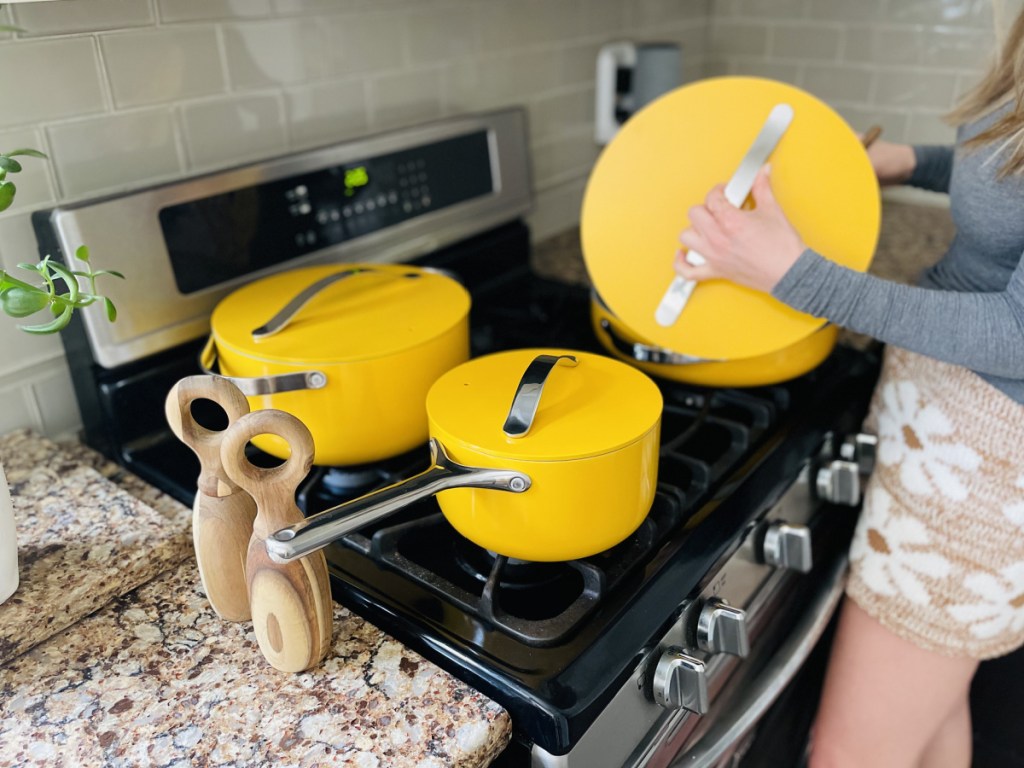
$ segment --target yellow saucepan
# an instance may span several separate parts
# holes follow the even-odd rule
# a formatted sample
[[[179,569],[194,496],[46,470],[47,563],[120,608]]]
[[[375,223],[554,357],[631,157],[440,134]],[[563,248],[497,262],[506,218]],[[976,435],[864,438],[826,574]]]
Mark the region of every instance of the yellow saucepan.
[[[769,353],[752,357],[729,360],[710,360],[688,356],[656,346],[638,338],[615,317],[595,292],[591,295],[591,316],[592,326],[599,341],[614,356],[637,367],[655,377],[704,386],[748,387],[769,385],[797,377],[815,368],[828,357],[835,345],[839,330],[836,326],[828,324],[790,345]]]
[[[673,266],[680,231],[689,225],[688,210],[704,201],[712,186],[728,183],[776,106],[789,105],[793,118],[768,158],[775,198],[807,244],[830,259],[859,272],[867,268],[874,253],[880,225],[880,198],[876,175],[856,133],[834,110],[808,93],[790,85],[761,78],[721,77],[698,81],[669,92],[632,116],[601,154],[587,183],[581,214],[581,241],[588,274],[607,306],[634,336],[659,347],[708,360],[748,359],[786,349],[818,331],[826,321],[796,311],[767,294],[720,279],[700,282],[676,322],[664,327],[656,317],[656,309],[676,275]]]
[[[428,470],[406,481],[316,515],[272,535],[266,543],[271,556],[283,561],[309,554],[343,535],[434,493],[446,518],[464,537],[492,552],[521,560],[560,561],[593,555],[620,543],[636,529],[649,512],[656,489],[662,398],[658,388],[644,373],[604,355],[541,349],[504,352],[473,359],[442,375],[431,388],[426,401],[434,463]]]
[[[211,319],[212,332],[201,362],[208,373],[219,363],[219,373],[231,379],[246,394],[253,410],[273,408],[293,414],[311,430],[315,444],[315,464],[350,465],[381,460],[412,449],[427,440],[428,426],[422,404],[430,387],[439,376],[469,358],[469,294],[456,280],[434,271],[403,265],[339,264],[298,269],[261,279],[232,292],[216,306]],[[253,442],[263,450],[282,458],[289,454],[282,439],[263,435]]]

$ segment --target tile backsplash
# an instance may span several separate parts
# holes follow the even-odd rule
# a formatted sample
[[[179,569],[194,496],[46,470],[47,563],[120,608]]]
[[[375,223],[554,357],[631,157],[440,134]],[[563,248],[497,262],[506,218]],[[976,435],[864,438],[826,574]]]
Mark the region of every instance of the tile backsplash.
[[[26,159],[14,207],[0,215],[0,261],[7,270],[37,255],[29,214],[58,204],[131,189],[434,118],[511,104],[525,104],[529,115],[535,206],[529,220],[535,239],[562,231],[576,223],[585,182],[599,151],[593,140],[594,63],[599,46],[614,39],[671,40],[682,45],[684,80],[725,73],[763,75],[795,83],[833,104],[856,128],[880,121],[891,140],[947,141],[951,133],[937,119],[983,68],[992,45],[993,14],[986,0],[438,0],[51,0],[4,4],[0,21],[23,31],[0,34],[0,149],[30,146],[48,153],[50,161]],[[0,342],[7,353],[0,365],[0,431],[30,425],[49,435],[73,432],[81,424],[58,337],[28,337],[0,316]],[[1010,2],[1007,17],[1021,5]]]

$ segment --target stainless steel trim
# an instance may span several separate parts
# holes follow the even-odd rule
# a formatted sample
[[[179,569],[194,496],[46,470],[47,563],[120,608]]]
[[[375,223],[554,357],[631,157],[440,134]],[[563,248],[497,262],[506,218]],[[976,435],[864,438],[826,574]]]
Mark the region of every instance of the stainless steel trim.
[[[548,377],[555,367],[562,361],[569,363],[572,368],[578,364],[577,357],[570,355],[562,355],[556,356],[543,354],[536,356],[526,369],[519,383],[503,428],[504,433],[510,437],[517,438],[525,436],[531,428],[536,414],[544,387]]]
[[[302,522],[274,532],[266,541],[266,550],[275,562],[286,562],[321,549],[340,537],[374,521],[387,516],[412,503],[445,490],[455,488],[485,488],[493,490],[521,493],[529,489],[532,482],[529,476],[517,471],[468,467],[452,461],[438,441],[431,439],[432,466],[417,475],[362,497],[328,509],[312,516]]]
[[[826,628],[843,594],[847,561],[844,555],[835,562],[823,581],[823,585],[785,643],[772,658],[757,679],[750,683],[745,697],[731,706],[729,711],[716,715],[714,723],[695,745],[671,764],[670,768],[713,768],[717,762],[764,714],[793,678],[805,662]]]
[[[118,322],[111,324],[90,312],[81,315],[94,357],[102,367],[114,367],[207,335],[210,314],[218,301],[236,287],[255,278],[286,269],[313,264],[352,262],[394,263],[407,260],[515,219],[529,210],[532,204],[525,113],[520,107],[479,114],[454,117],[232,169],[128,193],[61,206],[50,213],[50,217],[66,260],[73,270],[86,266],[73,257],[76,248],[84,242],[105,268],[121,271],[128,280],[108,284],[106,290],[119,309]],[[495,182],[493,194],[411,219],[395,226],[193,293],[178,293],[158,217],[161,208],[262,183],[482,130],[487,131]]]
[[[689,365],[708,362],[718,362],[717,360],[693,356],[675,352],[664,348],[629,341],[618,334],[607,319],[601,319],[600,326],[617,350],[639,362],[663,365]]]

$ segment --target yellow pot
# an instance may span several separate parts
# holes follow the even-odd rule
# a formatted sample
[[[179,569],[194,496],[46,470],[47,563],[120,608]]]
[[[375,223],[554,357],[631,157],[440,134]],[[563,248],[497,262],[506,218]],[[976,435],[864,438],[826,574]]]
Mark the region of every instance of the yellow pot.
[[[615,316],[596,293],[591,296],[591,323],[600,343],[613,355],[656,377],[705,386],[743,387],[768,385],[794,378],[815,368],[828,357],[835,345],[839,329],[829,324],[785,347],[769,353],[742,359],[716,361],[686,356],[648,343],[640,339]]]
[[[273,408],[293,414],[312,431],[317,465],[353,465],[395,456],[425,442],[429,434],[423,405],[428,389],[440,375],[469,358],[469,295],[457,281],[437,272],[404,265],[346,264],[303,268],[278,274],[248,284],[224,298],[212,312],[211,337],[201,361],[209,373],[218,362],[220,374],[231,379],[246,394],[253,410]],[[279,437],[261,436],[252,442],[277,457],[288,456],[287,446]]]
[[[426,402],[435,465],[418,476],[307,519],[268,538],[267,547],[273,557],[285,561],[319,549],[336,538],[433,493],[447,519],[464,537],[492,552],[521,560],[558,561],[591,556],[625,540],[648,515],[656,491],[662,399],[659,388],[642,372],[603,355],[540,349],[508,351],[477,358],[448,371],[431,387]]]

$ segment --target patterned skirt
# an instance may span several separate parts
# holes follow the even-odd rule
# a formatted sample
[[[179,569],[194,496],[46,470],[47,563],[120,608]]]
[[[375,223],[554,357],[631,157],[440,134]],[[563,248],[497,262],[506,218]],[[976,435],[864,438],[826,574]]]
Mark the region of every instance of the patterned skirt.
[[[891,631],[925,649],[945,654],[983,659],[1003,655],[1024,644],[1024,408],[967,369],[888,346],[881,378],[875,392],[865,428],[879,436],[878,460],[865,493],[864,507],[850,550],[851,571],[847,586],[848,597]]]

